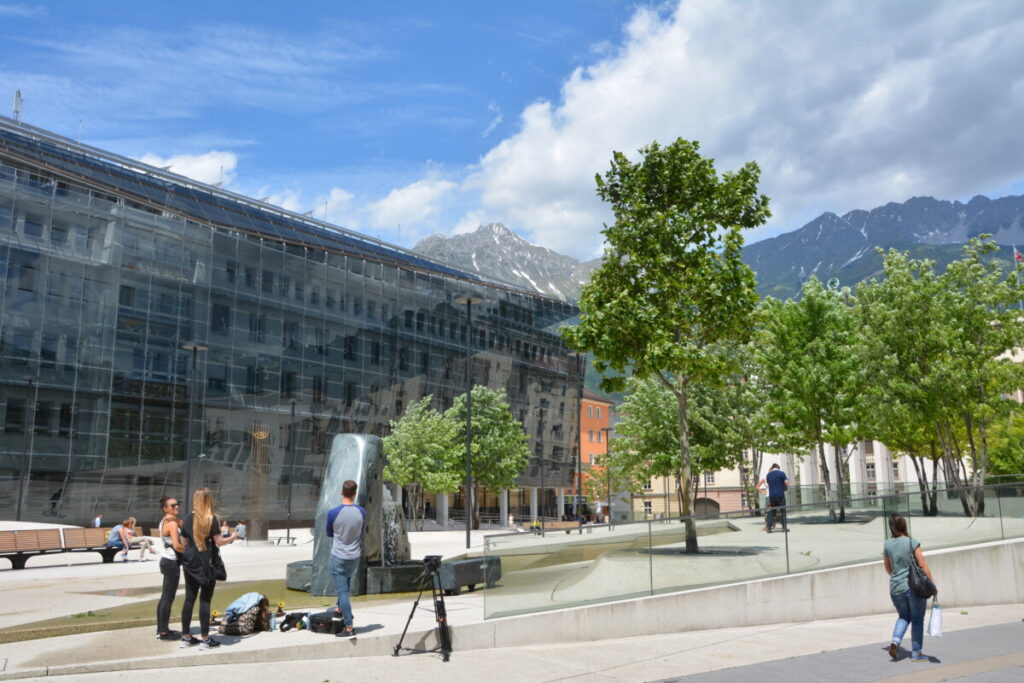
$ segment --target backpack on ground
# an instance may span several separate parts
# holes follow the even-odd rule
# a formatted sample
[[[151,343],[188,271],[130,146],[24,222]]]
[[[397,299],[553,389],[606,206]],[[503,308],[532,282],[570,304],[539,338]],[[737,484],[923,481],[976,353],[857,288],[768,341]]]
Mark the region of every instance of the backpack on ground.
[[[269,630],[269,624],[270,612],[268,599],[263,595],[258,603],[240,614],[234,621],[221,623],[218,628],[218,632],[223,635],[240,636],[249,635],[256,632]]]

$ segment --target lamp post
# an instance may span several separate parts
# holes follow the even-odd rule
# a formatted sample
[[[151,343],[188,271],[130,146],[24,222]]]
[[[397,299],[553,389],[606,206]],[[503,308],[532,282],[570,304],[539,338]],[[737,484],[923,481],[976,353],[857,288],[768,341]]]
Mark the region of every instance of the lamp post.
[[[35,414],[33,396],[33,389],[38,378],[34,376],[24,377],[26,384],[25,414],[23,421],[24,436],[23,443],[23,452],[20,465],[20,472],[18,493],[16,509],[16,520],[21,521],[22,515],[24,494],[28,484],[27,479],[30,474],[29,457],[29,445],[31,437],[31,431],[34,427],[34,420]],[[30,424],[30,415],[32,419],[32,424]]]
[[[294,439],[295,417],[295,401],[291,400],[291,422],[289,428],[288,450],[289,452],[289,464],[288,487],[286,513],[286,544],[291,545],[290,529],[292,514],[292,496],[294,469]]]
[[[577,387],[577,393],[576,442],[575,447],[577,455],[577,483],[573,509],[574,513],[574,517],[579,518],[579,507],[582,496],[582,428],[581,424],[582,416],[582,396],[585,377],[585,355],[578,352],[574,354],[576,361]]]
[[[466,325],[467,329],[466,342],[466,434],[465,471],[466,507],[465,511],[466,519],[466,548],[469,549],[471,545],[471,520],[472,498],[471,458],[471,444],[472,440],[471,427],[471,402],[472,380],[471,374],[472,364],[472,345],[473,333],[471,321],[472,306],[483,302],[481,297],[471,294],[463,294],[454,299],[454,304],[466,306]]]
[[[540,498],[540,506],[539,513],[541,528],[541,535],[545,536],[545,520],[546,498],[545,471],[547,464],[551,464],[557,467],[557,463],[547,458],[540,456],[534,456],[531,460],[536,462],[540,468],[541,483]]]
[[[191,458],[190,443],[193,432],[194,410],[194,398],[196,389],[197,357],[198,352],[207,350],[209,346],[193,341],[184,343],[181,348],[191,352],[191,377],[189,395],[188,426],[188,437],[186,441],[186,467],[184,487],[184,513],[188,514],[190,510],[191,496]]]
[[[606,490],[606,496],[608,520],[609,528],[611,528],[612,516],[612,505],[610,479],[610,464],[609,460],[610,452],[610,437],[613,427],[602,427],[601,431],[605,433],[604,443],[605,447]]]

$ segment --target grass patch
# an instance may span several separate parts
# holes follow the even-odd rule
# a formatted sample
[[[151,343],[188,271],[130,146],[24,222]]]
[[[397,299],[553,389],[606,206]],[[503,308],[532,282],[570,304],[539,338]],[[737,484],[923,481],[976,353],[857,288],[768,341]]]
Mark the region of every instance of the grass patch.
[[[83,633],[149,626],[155,628],[155,616],[158,599],[151,599],[104,609],[95,609],[71,615],[47,619],[0,630],[0,644]],[[274,610],[279,601],[285,603],[285,611],[308,609],[326,609],[335,603],[331,596],[314,596],[302,591],[291,590],[286,587],[284,579],[240,582],[226,582],[218,585],[212,600],[211,608],[222,614],[230,603],[246,592],[259,592],[266,596]],[[170,623],[172,629],[180,628],[180,611],[184,595],[180,590],[172,607]],[[365,605],[380,601],[380,596],[368,595],[352,597],[353,603]],[[388,600],[415,595],[411,594],[388,594]],[[193,614],[193,623],[198,624],[198,604]]]

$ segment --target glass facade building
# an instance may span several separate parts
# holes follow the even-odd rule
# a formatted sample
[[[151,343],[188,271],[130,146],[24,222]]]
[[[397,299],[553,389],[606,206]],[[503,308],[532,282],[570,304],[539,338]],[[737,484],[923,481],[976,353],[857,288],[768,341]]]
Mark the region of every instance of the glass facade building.
[[[580,370],[557,335],[557,327],[576,314],[574,306],[479,278],[356,234],[0,118],[0,418],[0,518],[83,524],[102,511],[110,522],[129,514],[151,519],[160,495],[184,495],[186,476],[212,487],[222,511],[231,519],[248,519],[255,534],[289,515],[296,523],[313,519],[322,474],[334,435],[351,432],[383,435],[409,404],[431,394],[437,408],[445,410],[466,387],[466,353],[471,353],[472,382],[506,390],[513,412],[525,425],[537,463],[548,461],[546,485],[570,487],[577,456]],[[466,311],[454,301],[466,293],[482,297],[467,326]],[[540,478],[536,463],[519,478],[522,486],[537,486]]]

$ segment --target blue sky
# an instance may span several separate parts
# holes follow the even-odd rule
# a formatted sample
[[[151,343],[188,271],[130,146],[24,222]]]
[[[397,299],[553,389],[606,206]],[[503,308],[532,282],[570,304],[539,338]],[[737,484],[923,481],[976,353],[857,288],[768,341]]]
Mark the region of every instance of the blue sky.
[[[5,101],[20,87],[25,121],[106,148],[231,188],[408,246],[430,232],[464,232],[482,222],[500,221],[533,241],[583,259],[599,254],[601,223],[610,217],[593,195],[593,176],[607,167],[612,150],[631,152],[654,139],[696,138],[724,171],[753,158],[763,166],[762,188],[773,198],[774,220],[748,237],[752,240],[794,228],[826,209],[839,213],[923,194],[952,199],[1024,191],[1024,144],[1019,133],[1024,107],[1024,3],[736,2],[702,0],[662,3],[581,0],[494,2],[41,2],[0,0],[0,92]]]

